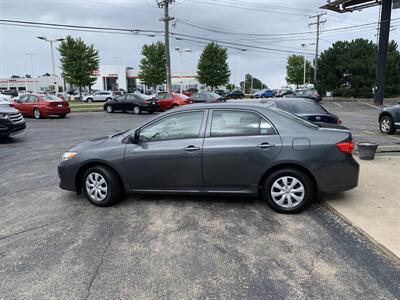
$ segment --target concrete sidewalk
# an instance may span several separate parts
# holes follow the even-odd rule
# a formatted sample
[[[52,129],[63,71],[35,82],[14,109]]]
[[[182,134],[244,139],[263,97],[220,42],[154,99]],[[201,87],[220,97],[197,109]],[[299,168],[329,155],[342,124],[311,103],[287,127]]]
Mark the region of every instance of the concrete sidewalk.
[[[326,195],[322,197],[330,207],[347,220],[354,226],[363,232],[381,246],[382,246],[399,258],[400,258],[400,156],[378,156],[372,161],[368,161],[358,160],[361,167],[359,186],[354,190],[334,195]]]

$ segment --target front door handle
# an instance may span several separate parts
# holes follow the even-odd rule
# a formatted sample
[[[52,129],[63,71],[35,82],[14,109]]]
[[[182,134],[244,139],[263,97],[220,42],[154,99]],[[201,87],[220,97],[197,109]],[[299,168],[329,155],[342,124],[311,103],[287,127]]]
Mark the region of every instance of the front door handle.
[[[267,142],[263,142],[265,143],[262,143],[256,146],[262,149],[267,149],[276,147],[276,145],[275,144],[271,144]]]
[[[198,151],[202,148],[198,147],[194,146],[195,145],[191,145],[189,146],[188,146],[184,148],[183,149],[183,150],[189,152]]]

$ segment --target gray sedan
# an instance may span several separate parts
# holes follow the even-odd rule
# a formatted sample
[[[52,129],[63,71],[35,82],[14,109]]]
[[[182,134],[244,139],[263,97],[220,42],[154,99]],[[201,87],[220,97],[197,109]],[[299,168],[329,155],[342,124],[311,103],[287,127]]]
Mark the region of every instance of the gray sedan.
[[[61,188],[72,191],[83,192],[89,201],[98,206],[109,206],[122,198],[124,193],[168,193],[257,195],[262,194],[267,203],[278,212],[294,213],[301,210],[314,199],[317,192],[336,192],[352,189],[358,185],[359,166],[352,156],[354,146],[351,133],[347,130],[316,126],[309,122],[277,108],[251,104],[225,104],[204,104],[190,105],[161,114],[139,127],[131,130],[85,142],[74,147],[64,154],[58,169]]]

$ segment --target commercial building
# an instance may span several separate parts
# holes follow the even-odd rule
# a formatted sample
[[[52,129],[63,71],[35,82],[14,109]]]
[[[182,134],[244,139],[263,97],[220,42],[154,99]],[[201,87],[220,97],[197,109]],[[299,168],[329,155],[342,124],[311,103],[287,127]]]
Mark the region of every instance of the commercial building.
[[[132,68],[122,65],[102,65],[99,69],[94,75],[97,79],[92,88],[98,90],[112,90],[123,89],[127,91],[131,91],[137,89],[145,90],[146,88],[140,80],[139,74],[140,70],[133,70]],[[196,77],[196,73],[194,72],[191,74],[186,73],[181,75],[179,74],[173,74],[172,79],[172,89],[179,89],[182,80],[183,89],[194,88],[199,88],[200,84]],[[165,86],[159,86],[158,89],[165,89]]]
[[[30,78],[23,77],[19,78],[0,78],[0,90],[9,90],[26,91],[41,92],[50,91],[54,91],[54,83],[57,82],[60,89],[60,91],[64,90],[64,82],[63,78],[51,76],[38,76],[40,77]]]
[[[145,91],[147,89],[140,80],[139,71],[123,65],[103,65],[92,75],[97,79],[91,88],[95,90],[115,90],[122,89],[126,91],[131,91],[138,89]],[[23,77],[19,78],[0,78],[0,90],[32,91],[37,92],[54,91],[54,83],[57,82],[59,87],[59,91],[63,91],[68,89],[68,85],[66,85],[62,77],[46,76],[40,76],[33,78],[27,78]],[[201,86],[196,77],[196,73],[194,71],[191,75],[187,73],[182,75],[178,74],[174,74],[172,77],[172,89],[179,89],[182,80],[183,89],[194,88],[200,88]],[[157,90],[165,90],[165,85],[157,86]]]

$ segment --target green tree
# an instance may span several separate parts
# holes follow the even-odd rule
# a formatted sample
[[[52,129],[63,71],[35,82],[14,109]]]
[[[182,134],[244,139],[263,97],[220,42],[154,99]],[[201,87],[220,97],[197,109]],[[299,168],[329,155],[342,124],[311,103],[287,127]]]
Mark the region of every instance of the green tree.
[[[241,81],[240,84],[241,89],[243,90],[244,88],[245,87],[245,93],[251,93],[252,82],[253,80],[253,89],[263,89],[266,85],[259,79],[255,77],[254,77],[250,74],[246,74],[245,77],[245,86],[244,85],[244,81]]]
[[[304,56],[298,55],[292,55],[288,57],[286,69],[286,81],[290,84],[295,84],[298,86],[303,84],[304,82]],[[313,81],[314,68],[313,67],[310,61],[306,60],[306,83],[309,83]]]
[[[150,86],[154,88],[158,85],[166,82],[166,68],[165,45],[161,42],[157,42],[150,45],[144,45],[142,49],[142,58],[140,62],[140,67],[141,71],[139,73],[140,80],[147,86]]]
[[[377,49],[376,45],[371,41],[364,39],[357,39],[350,41],[340,41],[335,43],[328,49],[322,53],[319,59],[318,82],[318,87],[323,93],[326,91],[334,91],[334,95],[348,97],[348,96],[361,97],[372,97],[372,89],[374,85],[376,67]]]
[[[226,85],[226,89],[230,90],[231,91],[235,89],[236,88],[235,84],[231,83],[230,83]]]
[[[98,52],[93,45],[87,46],[81,38],[75,39],[68,35],[65,40],[61,42],[60,46],[58,47],[61,57],[61,68],[65,81],[70,84],[79,87],[80,99],[82,99],[82,87],[89,86],[89,87],[97,80],[92,75],[99,67],[100,60],[99,57]]]
[[[220,85],[225,85],[229,83],[230,73],[229,66],[227,61],[228,57],[227,50],[216,43],[209,43],[204,49],[200,57],[198,64],[198,75],[197,77],[200,83],[204,84],[208,86],[212,89]]]
[[[385,96],[390,97],[395,97],[400,96],[400,52],[398,48],[398,44],[394,41],[391,41],[388,48],[388,57],[386,74],[385,91]]]

